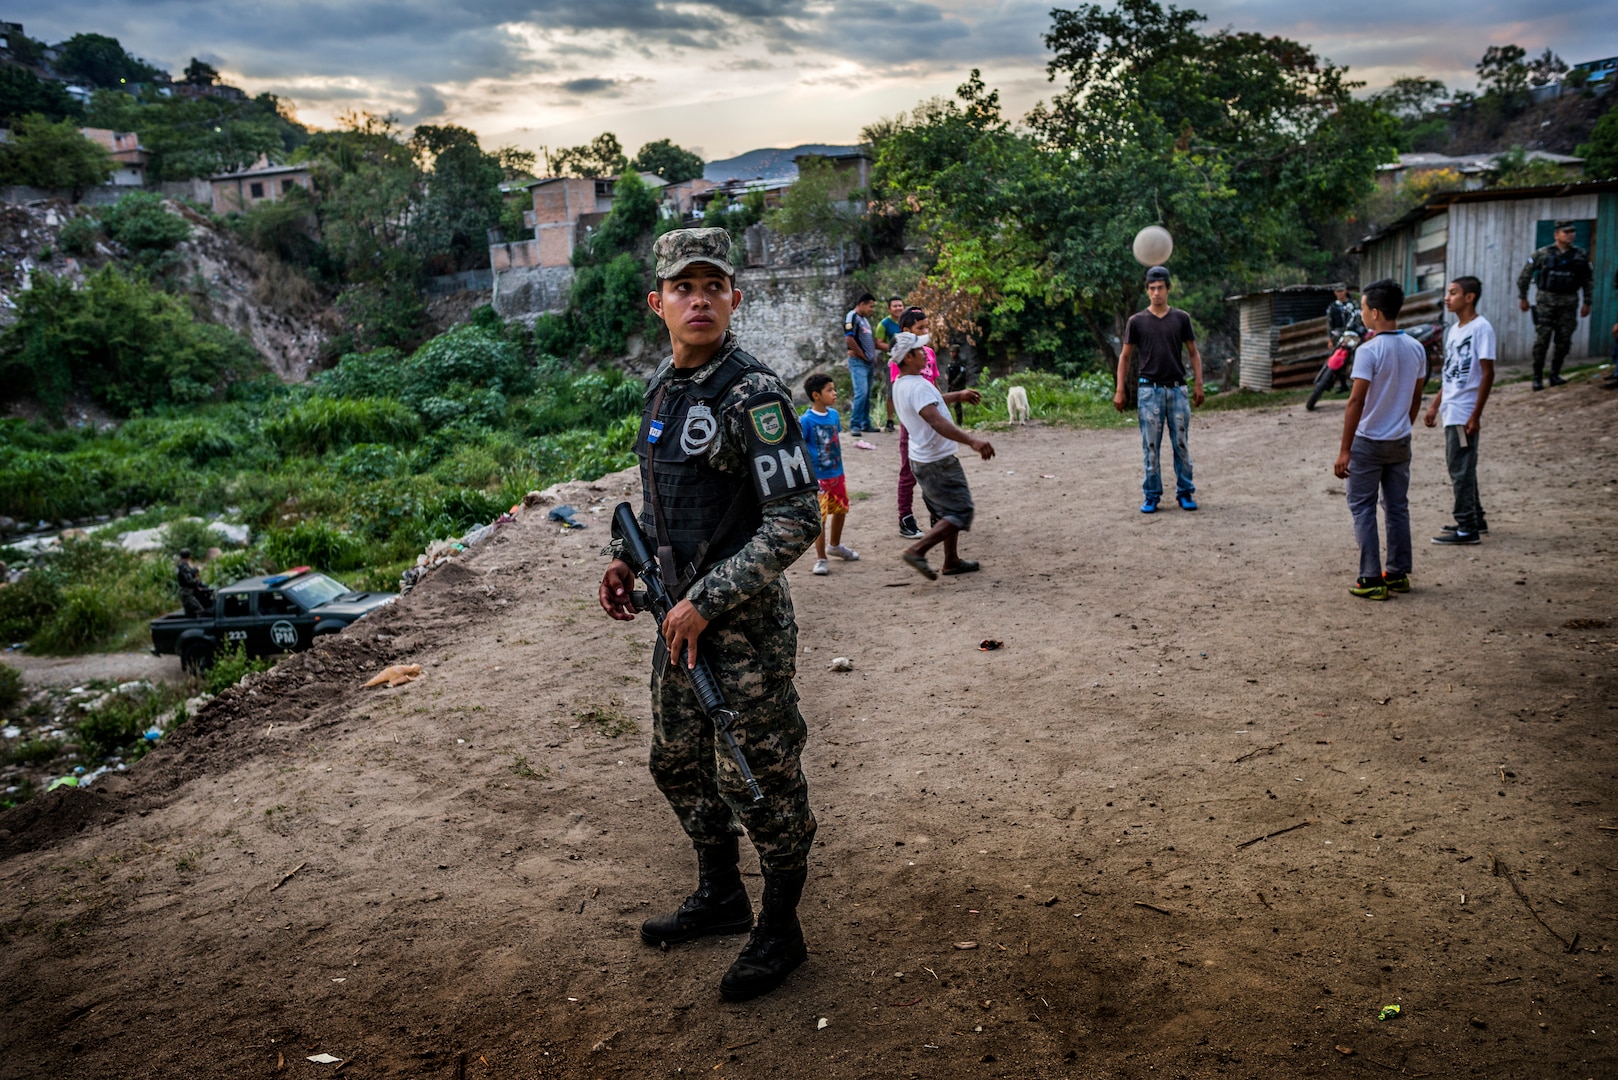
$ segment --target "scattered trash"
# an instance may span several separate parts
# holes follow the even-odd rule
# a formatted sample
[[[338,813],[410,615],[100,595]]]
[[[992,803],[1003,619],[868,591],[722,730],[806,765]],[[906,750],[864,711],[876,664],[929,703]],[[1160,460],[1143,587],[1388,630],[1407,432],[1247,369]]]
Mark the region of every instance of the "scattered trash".
[[[1396,1018],[1401,1015],[1402,1010],[1400,1005],[1396,1004],[1391,1004],[1383,1007],[1380,1011],[1377,1017],[1377,1021],[1384,1021]]]
[[[878,448],[875,445],[863,439],[858,439],[854,444],[856,448],[870,450],[875,450]]]
[[[573,520],[577,511],[570,505],[565,504],[552,508],[547,515],[548,520],[559,522],[567,529],[583,529],[587,527],[584,523]]]
[[[531,509],[544,504],[550,499],[540,491],[533,490],[526,493],[523,497],[521,503],[522,507]]]
[[[974,950],[978,948],[978,942],[974,941],[960,941],[954,943],[954,949],[965,951]]]
[[[1054,479],[1057,477],[1053,474],[1042,474],[1042,478],[1049,479]]]
[[[846,672],[851,671],[855,668],[852,660],[846,657],[836,657],[828,664],[828,670],[840,672]]]
[[[143,734],[143,738],[149,742],[155,742],[162,738],[163,730],[155,726],[146,730]]]
[[[829,1026],[829,1019],[824,1017],[818,1019],[817,1030],[822,1030]]]
[[[420,676],[422,670],[419,664],[407,664],[403,665],[392,665],[386,668],[364,684],[365,689],[385,684],[390,687],[398,686],[409,682]]]
[[[12,725],[8,725],[0,730],[0,735],[7,739],[15,739],[20,737],[22,732],[19,727]]]
[[[212,521],[207,526],[207,530],[234,544],[245,546],[251,541],[251,528],[245,524],[232,524],[220,521]]]
[[[79,786],[80,781],[78,777],[70,775],[58,778],[52,781],[45,790],[48,792],[64,787],[71,787],[75,788]]]
[[[1345,1056],[1353,1055],[1355,1051],[1352,1047],[1341,1045],[1337,1045],[1335,1048],[1337,1052]]]
[[[1003,647],[1003,642],[995,639],[985,639],[979,644],[980,651],[994,651]]]
[[[328,1053],[320,1053],[322,1054],[308,1056],[306,1060],[316,1063],[327,1064],[334,1064],[344,1060]]]

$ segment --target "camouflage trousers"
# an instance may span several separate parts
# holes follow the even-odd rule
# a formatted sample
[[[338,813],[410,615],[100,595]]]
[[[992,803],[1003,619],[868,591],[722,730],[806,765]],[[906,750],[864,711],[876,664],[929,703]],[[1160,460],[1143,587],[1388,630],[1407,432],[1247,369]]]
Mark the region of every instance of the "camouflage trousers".
[[[1537,297],[1533,310],[1535,325],[1535,338],[1532,352],[1534,377],[1539,380],[1543,375],[1547,350],[1554,336],[1555,346],[1551,361],[1551,376],[1559,376],[1564,361],[1571,349],[1572,339],[1577,326],[1579,307],[1578,297],[1550,294]]]
[[[659,638],[651,682],[653,725],[650,771],[688,836],[697,844],[718,843],[744,829],[759,853],[762,868],[776,872],[802,869],[817,829],[799,759],[808,734],[794,684],[797,631],[786,583],[780,580],[753,599],[714,621],[701,638],[700,650],[717,677],[729,705],[738,715],[731,729],[763,793],[763,801],[754,803],[728,748],[702,710],[684,668],[669,663],[667,649]]]

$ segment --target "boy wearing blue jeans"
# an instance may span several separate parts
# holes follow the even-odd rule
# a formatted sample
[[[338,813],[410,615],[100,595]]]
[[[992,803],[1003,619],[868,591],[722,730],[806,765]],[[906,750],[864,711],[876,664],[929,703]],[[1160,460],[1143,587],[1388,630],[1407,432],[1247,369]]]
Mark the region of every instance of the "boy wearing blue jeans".
[[[1144,472],[1142,513],[1155,513],[1163,492],[1160,470],[1160,448],[1165,427],[1172,446],[1178,505],[1189,512],[1197,509],[1188,442],[1191,407],[1203,404],[1202,364],[1189,313],[1168,307],[1170,276],[1165,266],[1153,266],[1145,273],[1149,307],[1129,318],[1119,361],[1114,407],[1122,413],[1127,402],[1126,385],[1131,362],[1138,353],[1138,417],[1144,457]],[[1185,388],[1186,372],[1181,349],[1189,353],[1194,377],[1193,392],[1188,398]]]
[[[1388,278],[1364,288],[1361,299],[1362,320],[1371,336],[1359,346],[1354,355],[1351,396],[1347,403],[1340,452],[1334,466],[1335,475],[1346,480],[1346,492],[1360,554],[1359,576],[1350,593],[1366,599],[1385,601],[1391,592],[1409,592],[1412,551],[1408,503],[1412,424],[1420,408],[1427,367],[1425,348],[1397,329],[1397,318],[1404,302],[1403,288]],[[1376,510],[1380,493],[1388,532],[1386,570],[1382,562]]]

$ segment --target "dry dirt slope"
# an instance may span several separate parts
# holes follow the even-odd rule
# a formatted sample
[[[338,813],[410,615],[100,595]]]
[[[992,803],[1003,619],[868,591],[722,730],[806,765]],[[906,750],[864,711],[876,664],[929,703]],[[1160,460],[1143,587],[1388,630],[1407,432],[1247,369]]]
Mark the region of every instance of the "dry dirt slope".
[[[593,604],[605,523],[560,535],[534,514],[379,617],[219,703],[105,794],[57,793],[0,819],[0,1076],[330,1075],[304,1056],[330,1051],[348,1076],[1059,1077],[1618,1076],[1613,953],[1618,872],[1618,755],[1614,755],[1618,451],[1614,397],[1584,383],[1550,395],[1503,388],[1485,436],[1485,489],[1494,536],[1478,549],[1417,549],[1416,592],[1383,605],[1354,601],[1343,591],[1353,560],[1340,484],[1329,476],[1341,406],[1199,417],[1193,436],[1205,509],[1139,516],[1135,434],[1031,429],[997,436],[1001,457],[969,466],[982,518],[965,548],[985,572],[931,584],[896,568],[887,500],[892,451],[850,453],[851,489],[880,493],[856,506],[848,538],[866,557],[822,580],[795,569],[811,793],[822,826],[804,912],[812,959],[780,993],[740,1007],[720,1004],[714,987],[739,938],[658,951],[640,946],[636,923],[686,890],[691,856],[645,770],[647,625],[611,625]],[[1439,436],[1420,433],[1414,503],[1419,538],[1447,519]],[[393,691],[357,689],[385,661],[424,662],[424,678]],[[856,660],[851,675],[824,670],[836,654]]]

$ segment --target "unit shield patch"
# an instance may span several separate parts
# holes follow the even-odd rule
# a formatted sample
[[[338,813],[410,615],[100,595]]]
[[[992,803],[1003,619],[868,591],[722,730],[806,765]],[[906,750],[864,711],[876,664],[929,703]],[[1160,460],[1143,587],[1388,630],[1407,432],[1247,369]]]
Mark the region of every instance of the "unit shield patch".
[[[765,443],[772,445],[779,443],[786,435],[788,427],[783,407],[779,399],[750,408],[748,414],[754,431],[758,438]]]

